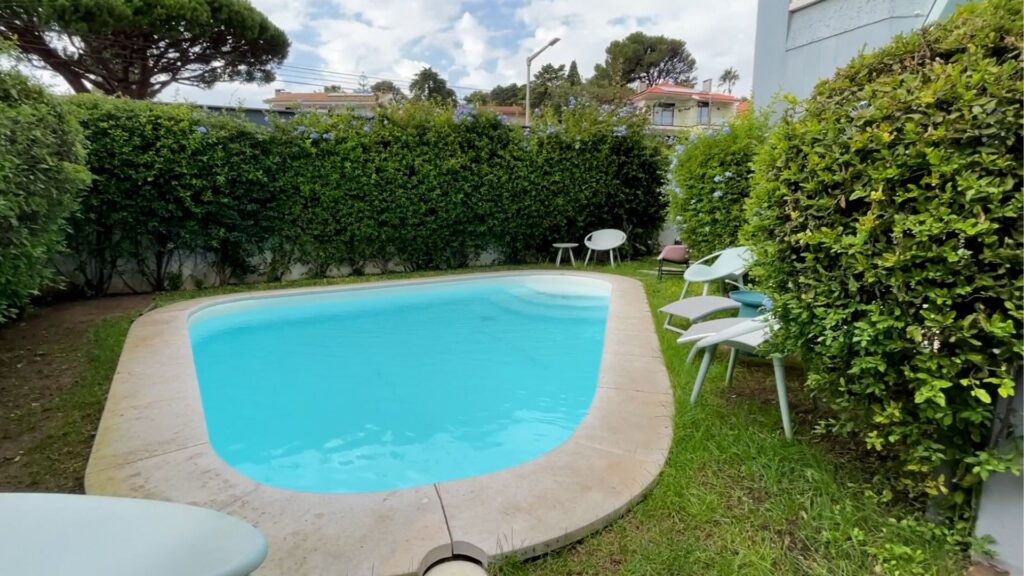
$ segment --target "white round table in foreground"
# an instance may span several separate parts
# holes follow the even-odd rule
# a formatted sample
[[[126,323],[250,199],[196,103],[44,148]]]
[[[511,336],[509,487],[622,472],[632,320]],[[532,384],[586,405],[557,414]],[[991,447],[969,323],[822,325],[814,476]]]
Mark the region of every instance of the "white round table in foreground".
[[[263,563],[267,553],[266,541],[260,532],[242,520],[208,509],[174,503],[140,499],[61,494],[12,493],[0,495],[0,556],[3,560],[2,572],[22,576],[140,576],[243,576],[251,573]]]

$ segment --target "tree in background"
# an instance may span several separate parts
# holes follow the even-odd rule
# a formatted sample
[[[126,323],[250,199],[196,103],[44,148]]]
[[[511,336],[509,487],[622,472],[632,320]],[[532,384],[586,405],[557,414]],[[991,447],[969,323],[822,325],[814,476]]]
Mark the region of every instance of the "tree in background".
[[[371,92],[378,95],[389,95],[395,103],[401,103],[407,100],[406,94],[393,82],[389,80],[380,80],[369,87]]]
[[[541,108],[557,99],[561,89],[566,83],[566,69],[565,65],[554,66],[553,64],[547,63],[542,66],[534,75],[531,87],[531,105],[535,108]]]
[[[421,70],[413,79],[410,83],[409,88],[413,100],[422,101],[429,101],[442,104],[453,104],[457,101],[456,93],[452,89],[448,87],[446,80],[430,67],[426,67]]]
[[[579,72],[576,60],[572,60],[570,64],[566,78],[566,81],[569,86],[576,87],[581,86],[583,83],[581,76]]]
[[[606,49],[606,57],[602,73],[595,66],[595,72],[610,75],[610,80],[620,85],[624,85],[639,81],[651,86],[664,81],[688,86],[692,86],[695,82],[696,61],[687,48],[685,41],[661,36],[649,36],[641,32],[634,32],[623,39],[611,42]]]
[[[139,99],[153,98],[173,83],[206,88],[223,81],[267,83],[275,79],[273,68],[287,58],[290,42],[285,34],[246,0],[82,0],[71,2],[60,0],[20,0],[0,3],[0,38],[10,41],[33,62],[60,75],[76,93],[93,91]]]
[[[464,97],[464,101],[468,104],[475,106],[483,106],[490,105],[491,101],[491,97],[488,92],[481,90],[476,90]]]
[[[595,64],[594,73],[583,85],[583,91],[591,99],[601,104],[618,104],[624,102],[633,92],[630,88],[618,80],[619,74],[603,64]]]
[[[732,93],[732,89],[735,83],[740,79],[740,75],[733,67],[729,67],[719,76],[719,86],[726,86],[726,91],[730,94]]]
[[[491,104],[504,106],[523,105],[525,101],[525,85],[519,85],[515,83],[511,83],[507,85],[499,85],[494,87],[490,92],[490,100]]]

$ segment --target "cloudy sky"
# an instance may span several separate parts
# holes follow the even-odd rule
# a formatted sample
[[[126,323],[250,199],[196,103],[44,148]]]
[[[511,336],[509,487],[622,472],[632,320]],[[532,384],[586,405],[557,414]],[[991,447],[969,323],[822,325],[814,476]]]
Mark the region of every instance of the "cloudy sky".
[[[189,101],[204,104],[240,104],[258,107],[278,87],[293,91],[317,91],[327,84],[339,84],[347,89],[358,88],[360,75],[365,75],[370,83],[381,77],[407,82],[421,67],[430,66],[441,73],[461,96],[475,88],[489,89],[498,83],[525,82],[525,57],[553,37],[563,38],[534,62],[534,71],[546,62],[566,65],[575,58],[584,77],[591,75],[594,64],[603,61],[606,44],[637,30],[684,39],[697,61],[699,78],[717,77],[726,67],[734,66],[741,76],[735,94],[750,94],[757,0],[452,0],[250,0],[290,37],[293,44],[285,67],[278,72],[279,81],[269,86],[223,84],[206,91],[188,87],[170,87],[160,99]]]

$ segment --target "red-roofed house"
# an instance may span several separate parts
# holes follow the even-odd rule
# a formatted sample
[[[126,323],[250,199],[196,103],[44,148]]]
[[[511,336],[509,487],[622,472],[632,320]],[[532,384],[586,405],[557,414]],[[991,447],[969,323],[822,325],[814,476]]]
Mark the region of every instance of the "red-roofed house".
[[[708,127],[722,125],[734,116],[742,99],[730,94],[718,93],[667,83],[661,83],[650,87],[629,98],[633,104],[649,109],[651,123],[654,128],[672,132],[681,129]]]
[[[496,114],[504,115],[508,119],[510,124],[522,126],[525,125],[525,108],[521,106],[486,105],[477,107],[480,110],[485,110],[493,112]]]
[[[369,113],[379,105],[387,104],[391,100],[390,96],[382,94],[359,94],[339,92],[291,92],[280,89],[276,89],[273,97],[263,100],[270,105],[270,110],[306,110],[329,111],[348,110],[358,113]]]

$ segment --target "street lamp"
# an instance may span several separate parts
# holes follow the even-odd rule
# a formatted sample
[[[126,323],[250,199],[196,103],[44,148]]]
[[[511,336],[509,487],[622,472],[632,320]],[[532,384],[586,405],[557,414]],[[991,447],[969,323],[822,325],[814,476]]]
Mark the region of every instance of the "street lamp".
[[[549,41],[546,45],[539,49],[531,55],[527,57],[526,62],[527,70],[526,93],[526,110],[525,125],[530,128],[531,125],[530,117],[531,115],[530,92],[531,70],[532,61],[548,48],[554,45],[560,41],[560,37],[555,37]]]

